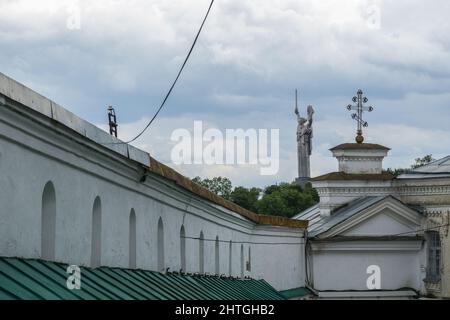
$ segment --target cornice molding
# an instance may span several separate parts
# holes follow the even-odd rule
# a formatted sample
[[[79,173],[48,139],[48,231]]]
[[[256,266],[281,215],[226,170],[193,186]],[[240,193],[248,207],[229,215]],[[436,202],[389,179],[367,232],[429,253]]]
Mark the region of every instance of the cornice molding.
[[[343,161],[359,161],[357,162],[366,161],[382,161],[384,157],[380,156],[351,156],[345,155],[347,156],[340,156],[336,157],[338,160]]]
[[[354,187],[348,186],[334,187],[330,186],[324,187],[317,187],[316,189],[319,195],[329,194],[330,195],[343,195],[366,194],[387,194],[403,196],[433,195],[450,195],[450,185],[446,185],[444,186],[402,186],[382,187],[368,186],[366,187],[362,186]]]
[[[420,251],[422,248],[422,240],[415,240],[407,241],[403,240],[381,241],[375,241],[357,241],[351,242],[341,241],[322,243],[324,242],[316,242],[312,241],[311,244],[312,250],[316,252],[321,251],[363,251],[361,252],[368,251]]]

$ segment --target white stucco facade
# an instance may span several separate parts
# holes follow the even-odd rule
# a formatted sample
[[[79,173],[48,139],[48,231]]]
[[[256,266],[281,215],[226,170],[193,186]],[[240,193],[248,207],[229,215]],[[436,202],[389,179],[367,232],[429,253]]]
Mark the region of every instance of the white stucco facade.
[[[382,170],[382,162],[389,149],[378,145],[343,144],[330,150],[338,161],[339,172],[332,173],[313,179],[313,187],[319,192],[320,204],[298,215],[299,219],[310,220],[307,262],[308,266],[308,282],[314,289],[320,291],[319,296],[329,298],[338,298],[403,297],[406,292],[391,292],[403,288],[410,288],[421,294],[439,297],[449,297],[450,277],[449,269],[450,173],[448,166],[449,161],[445,159],[396,178]],[[430,280],[426,272],[429,265],[427,231],[437,231],[440,236],[441,245],[439,279]],[[370,292],[366,282],[370,275],[366,272],[370,266],[380,267],[381,285],[381,292]]]
[[[421,230],[422,222],[424,218],[407,208],[403,207],[394,199],[387,198],[374,205],[362,210],[360,214],[346,220],[327,232],[311,240],[313,275],[314,288],[320,291],[368,291],[367,281],[371,274],[367,272],[373,266],[379,267],[381,284],[379,290],[393,291],[405,288],[410,288],[420,292],[424,292],[424,284],[426,259],[425,254],[425,244]],[[411,233],[418,236],[410,237]]]
[[[140,181],[151,159],[148,154],[129,145],[113,143],[118,141],[99,129],[72,114],[58,105],[1,74],[0,76],[0,256],[31,258],[43,258],[43,238],[55,245],[52,260],[69,264],[93,266],[93,253],[99,252],[98,262],[104,266],[162,271],[168,268],[172,271],[180,270],[185,261],[185,272],[200,272],[230,275],[239,277],[243,275],[267,281],[278,290],[285,290],[304,286],[304,229],[284,226],[260,225],[232,211],[199,197],[157,174],[148,173],[145,182]],[[54,230],[54,235],[43,234],[42,230]],[[48,218],[43,218],[43,211],[51,211]],[[182,226],[186,237],[179,237]],[[202,233],[204,241],[199,240]]]
[[[339,171],[341,172],[361,174],[378,174],[382,173],[383,169],[382,165],[383,159],[387,156],[389,149],[387,148],[374,147],[374,146],[370,149],[347,149],[344,144],[343,146],[338,146],[332,149],[333,156],[338,160]]]

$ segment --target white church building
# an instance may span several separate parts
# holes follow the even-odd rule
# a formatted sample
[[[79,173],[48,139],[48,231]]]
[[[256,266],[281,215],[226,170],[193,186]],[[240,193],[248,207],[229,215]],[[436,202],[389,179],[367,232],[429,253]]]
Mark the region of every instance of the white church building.
[[[312,179],[312,185],[318,191],[320,198],[319,204],[299,214],[293,218],[309,221],[306,249],[306,285],[321,298],[336,299],[381,298],[407,298],[415,295],[441,297],[450,297],[450,244],[449,233],[450,197],[450,157],[438,160],[395,178],[391,173],[383,171],[383,160],[390,150],[382,145],[363,143],[350,143],[340,145],[330,150],[338,163],[338,171]]]

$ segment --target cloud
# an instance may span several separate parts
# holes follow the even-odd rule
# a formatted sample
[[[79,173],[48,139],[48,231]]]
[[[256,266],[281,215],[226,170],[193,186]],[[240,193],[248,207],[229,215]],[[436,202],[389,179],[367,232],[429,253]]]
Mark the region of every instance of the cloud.
[[[261,185],[294,178],[297,172],[293,88],[299,88],[302,111],[310,103],[316,108],[314,151],[312,168],[314,176],[337,168],[327,149],[333,145],[354,140],[354,124],[345,108],[358,88],[363,88],[376,112],[366,116],[369,124],[366,135],[369,140],[386,144],[393,149],[385,165],[395,167],[409,165],[412,159],[426,154],[445,155],[449,154],[448,125],[450,121],[450,21],[447,17],[450,7],[450,1],[436,0],[431,4],[418,0],[348,0],[344,1],[326,0],[217,0],[208,21],[183,75],[155,124],[138,144],[165,162],[170,162],[170,132],[176,128],[190,128],[196,119],[222,130],[226,128],[280,128],[281,164],[279,176],[271,179],[259,176],[257,168],[202,167],[181,169],[187,174],[215,175],[222,172],[244,185]],[[73,112],[94,123],[105,123],[107,106],[114,105],[119,117],[121,137],[130,137],[145,125],[146,120],[154,114],[175,76],[193,39],[210,0],[100,0],[96,1],[78,0],[2,0],[0,4],[0,70],[63,105]],[[81,29],[67,29],[67,22],[73,12],[70,6],[79,6]]]
[[[295,120],[289,119],[279,127],[280,133],[280,169],[276,176],[261,176],[260,165],[203,165],[189,164],[177,165],[172,162],[171,153],[177,142],[171,140],[172,131],[179,129],[186,129],[192,133],[194,129],[194,122],[209,116],[185,115],[181,117],[161,117],[134,145],[151,153],[153,157],[167,164],[187,176],[192,177],[198,176],[205,177],[225,176],[231,179],[234,185],[253,186],[263,187],[275,183],[285,181],[293,181],[297,176],[297,153],[295,137]],[[393,122],[374,125],[367,129],[365,134],[367,142],[377,143],[390,147],[391,151],[384,164],[385,169],[392,168],[408,167],[413,163],[415,158],[430,154],[438,158],[447,155],[450,144],[450,136],[447,131],[432,128],[425,129]],[[337,117],[324,120],[316,121],[314,127],[315,131],[313,153],[311,159],[312,177],[317,176],[330,172],[337,171],[337,160],[333,158],[329,149],[341,143],[354,141],[355,133],[355,128],[346,124],[342,118]],[[233,117],[222,117],[221,122],[208,120],[203,123],[203,130],[214,128],[220,129],[225,137],[225,129],[253,129],[249,127],[240,127]],[[122,124],[119,128],[119,135],[121,139],[126,140],[130,139],[143,128],[149,119],[145,118],[135,123]],[[261,123],[263,128],[267,128],[262,120],[254,122]],[[102,129],[107,130],[106,125],[99,125]],[[204,141],[203,146],[209,144]]]

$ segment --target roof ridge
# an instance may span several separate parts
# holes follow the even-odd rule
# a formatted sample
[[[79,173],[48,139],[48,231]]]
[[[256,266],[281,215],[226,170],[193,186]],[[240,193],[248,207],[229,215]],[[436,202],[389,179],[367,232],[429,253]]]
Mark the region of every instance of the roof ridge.
[[[356,150],[361,149],[377,149],[390,150],[390,148],[384,146],[379,144],[373,143],[364,143],[360,144],[356,143],[342,143],[330,149],[330,151],[332,151],[342,149],[352,149]]]
[[[379,180],[384,181],[388,180],[392,180],[396,177],[393,174],[387,171],[383,171],[382,173],[347,173],[342,171],[333,172],[329,173],[313,178],[312,181],[320,181],[333,180],[337,181],[342,180]]]

